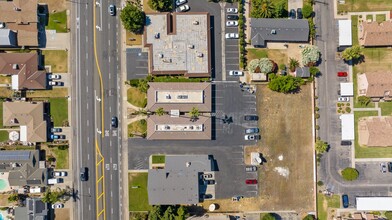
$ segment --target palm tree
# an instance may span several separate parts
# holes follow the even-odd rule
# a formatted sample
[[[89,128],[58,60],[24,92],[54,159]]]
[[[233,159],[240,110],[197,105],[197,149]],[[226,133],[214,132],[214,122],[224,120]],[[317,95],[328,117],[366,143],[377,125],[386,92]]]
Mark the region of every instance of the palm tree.
[[[298,68],[299,66],[299,61],[294,58],[289,58],[289,68],[291,72],[294,72],[297,66]]]
[[[271,3],[271,0],[264,0],[262,3],[261,11],[260,12],[261,18],[272,18],[274,17],[275,7],[272,1]]]
[[[190,113],[191,117],[191,120],[196,120],[200,115],[200,113],[198,109],[199,108],[193,107]]]
[[[161,107],[159,108],[154,112],[159,116],[161,116],[165,114],[165,112],[163,108]]]

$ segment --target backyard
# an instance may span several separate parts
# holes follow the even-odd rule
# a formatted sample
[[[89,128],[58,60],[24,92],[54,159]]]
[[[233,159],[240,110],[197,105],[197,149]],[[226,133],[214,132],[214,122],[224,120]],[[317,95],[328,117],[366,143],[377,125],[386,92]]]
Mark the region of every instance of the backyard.
[[[127,99],[129,103],[137,107],[144,108],[147,104],[147,97],[146,93],[142,93],[138,88],[133,87],[129,87],[127,91]]]
[[[283,64],[287,65],[288,61],[286,50],[272,49],[248,49],[247,57],[249,62],[250,61],[254,59],[267,58],[268,58],[273,61],[277,64]]]
[[[64,11],[63,11],[52,13],[49,14],[49,21],[47,26],[46,27],[47,30],[56,30],[56,32],[60,33],[64,33],[68,32],[67,23],[67,17],[65,9]]]
[[[392,7],[392,1],[388,0],[371,0],[373,1],[365,0],[345,0],[345,4],[338,4],[338,13],[345,12],[355,12],[376,11],[389,11]]]
[[[60,127],[64,126],[64,123],[68,121],[68,100],[65,98],[49,98],[50,106],[50,114],[53,120],[54,124],[54,126],[58,126]]]
[[[67,73],[68,71],[68,52],[64,50],[43,50],[42,53],[44,56],[44,61],[45,65],[50,65],[51,67],[51,71],[54,73]]]
[[[128,173],[129,191],[129,211],[148,211],[152,208],[151,207],[148,203],[148,196],[147,187],[148,173]]]

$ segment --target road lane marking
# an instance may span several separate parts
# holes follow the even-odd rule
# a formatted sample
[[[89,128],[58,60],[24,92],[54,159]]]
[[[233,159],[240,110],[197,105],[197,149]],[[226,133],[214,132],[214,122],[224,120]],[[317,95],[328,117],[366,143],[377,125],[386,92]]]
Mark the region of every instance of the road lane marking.
[[[110,40],[108,40],[108,44],[110,47]]]
[[[86,58],[88,61],[88,53],[86,53]]]
[[[88,153],[87,157],[89,161],[90,158],[90,155]],[[89,189],[90,191],[90,188]]]
[[[91,205],[89,203],[89,209],[91,212]]]
[[[86,88],[86,89],[87,94],[89,90],[88,89],[88,85]]]
[[[89,120],[87,120],[87,126],[89,126]]]
[[[89,104],[87,102],[86,105],[87,111],[89,108]]]
[[[86,43],[88,43],[88,36],[86,34]]]
[[[90,143],[90,140],[88,136],[87,139],[87,143]]]

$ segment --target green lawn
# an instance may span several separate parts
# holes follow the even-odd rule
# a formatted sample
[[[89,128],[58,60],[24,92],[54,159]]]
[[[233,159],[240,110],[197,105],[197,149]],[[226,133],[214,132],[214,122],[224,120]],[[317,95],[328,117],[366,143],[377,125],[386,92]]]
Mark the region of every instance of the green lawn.
[[[380,102],[379,105],[380,109],[381,107],[381,112],[382,116],[391,116],[392,114],[392,102]]]
[[[60,33],[64,33],[68,32],[67,27],[67,17],[65,9],[64,11],[54,13],[50,13],[49,16],[49,20],[48,24],[46,28],[48,30],[56,30],[56,32]]]
[[[353,15],[351,16],[352,24],[352,43],[353,47],[355,45],[359,45],[358,34],[358,17],[357,15]]]
[[[1,132],[0,130],[0,142],[8,141],[9,139],[9,132],[7,131],[2,130]]]
[[[66,98],[49,98],[50,106],[50,114],[52,117],[54,124],[55,127],[59,126],[61,127],[65,121],[68,121],[68,102]]]
[[[388,0],[370,0],[372,1],[366,0],[345,0],[345,4],[338,4],[338,13],[341,12],[359,12],[380,11],[389,11],[392,7],[392,1]]]
[[[128,136],[131,137],[135,135],[142,135],[146,133],[147,129],[147,124],[146,120],[143,119],[129,124],[128,125]]]
[[[147,187],[148,173],[129,173],[128,175],[129,187],[129,211],[148,211],[152,208],[151,207],[148,203],[148,196]]]
[[[378,23],[382,23],[382,22],[386,21],[386,17],[385,14],[377,14],[376,16],[376,20]]]
[[[153,155],[152,158],[152,164],[160,164],[165,163],[165,155]]]
[[[143,108],[147,105],[147,98],[146,93],[143,93],[139,91],[140,90],[134,87],[130,87],[127,91],[127,99],[129,103],[135,106]]]
[[[340,208],[340,196],[338,195],[334,195],[330,197],[320,193],[318,193],[317,196],[317,200],[318,218],[320,220],[327,220],[327,209],[330,208]],[[327,207],[324,206],[324,203],[325,199],[327,203]]]
[[[368,20],[373,21],[373,15],[366,15],[366,21],[370,21]]]
[[[67,73],[68,71],[68,52],[64,50],[43,50],[42,53],[44,56],[44,61],[45,65],[50,65],[51,67],[51,71],[54,73]]]
[[[56,169],[67,169],[69,168],[68,163],[69,153],[68,149],[62,150],[61,150],[56,147],[55,148],[51,148],[51,151],[55,154],[54,156],[56,159]]]

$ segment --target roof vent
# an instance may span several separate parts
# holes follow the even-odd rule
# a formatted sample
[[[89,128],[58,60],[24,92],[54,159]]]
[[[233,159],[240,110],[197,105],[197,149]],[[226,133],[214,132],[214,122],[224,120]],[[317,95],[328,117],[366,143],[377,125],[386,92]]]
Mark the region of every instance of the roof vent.
[[[191,162],[186,162],[186,167],[190,167],[191,166]]]
[[[165,97],[167,99],[171,99],[171,98],[170,94],[166,94]]]
[[[164,57],[163,53],[159,53],[159,58],[163,58]]]
[[[274,29],[272,29],[271,32],[271,34],[276,34],[276,30]]]
[[[189,44],[188,47],[190,49],[194,49],[194,45],[193,44]]]
[[[154,37],[156,38],[154,39],[159,39],[160,37],[160,33],[156,32],[158,33],[155,33]]]
[[[18,64],[13,64],[12,66],[13,70],[15,70],[19,69],[19,68]]]
[[[193,23],[191,24],[195,25],[199,25],[199,21],[195,21],[197,20],[193,21]]]
[[[21,11],[21,9],[17,7],[14,7],[14,10],[17,11]]]
[[[203,57],[203,53],[199,52],[197,53],[197,57]]]
[[[5,22],[0,22],[0,29],[6,28],[4,27],[6,26]]]

